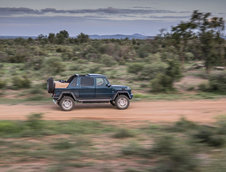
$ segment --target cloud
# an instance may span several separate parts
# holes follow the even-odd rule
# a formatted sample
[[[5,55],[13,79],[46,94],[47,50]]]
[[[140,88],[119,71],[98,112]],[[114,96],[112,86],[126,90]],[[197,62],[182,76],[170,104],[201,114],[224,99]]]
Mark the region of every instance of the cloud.
[[[0,15],[4,16],[8,16],[20,14],[34,14],[38,15],[50,13],[57,14],[66,14],[64,13],[73,14],[92,13],[96,13],[115,14],[145,14],[164,13],[183,13],[183,10],[182,12],[178,12],[169,10],[161,10],[148,8],[144,9],[124,9],[108,7],[108,8],[89,9],[85,9],[69,10],[60,10],[53,8],[48,8],[37,10],[29,8],[9,8],[5,7],[7,8],[0,8]]]
[[[149,21],[153,20],[170,21],[179,21],[185,19],[189,18],[187,17],[191,14],[190,12],[182,11],[163,10],[159,9],[147,8],[137,8],[125,9],[108,7],[108,8],[86,9],[64,10],[52,8],[47,8],[38,10],[29,8],[0,8],[0,17],[4,17],[8,18],[17,17],[18,19],[21,17],[59,17],[57,18],[64,17],[76,17],[82,19],[99,20],[122,21],[148,20]],[[1,22],[3,20],[0,18]]]

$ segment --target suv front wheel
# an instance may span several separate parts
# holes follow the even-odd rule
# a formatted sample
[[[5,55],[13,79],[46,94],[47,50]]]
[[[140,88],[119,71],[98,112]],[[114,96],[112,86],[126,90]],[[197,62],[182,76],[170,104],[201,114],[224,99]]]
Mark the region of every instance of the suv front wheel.
[[[63,111],[71,111],[74,107],[74,102],[73,98],[68,96],[64,96],[59,103],[59,105]]]
[[[128,108],[130,103],[128,97],[124,95],[120,95],[116,98],[115,102],[118,109],[123,110]]]

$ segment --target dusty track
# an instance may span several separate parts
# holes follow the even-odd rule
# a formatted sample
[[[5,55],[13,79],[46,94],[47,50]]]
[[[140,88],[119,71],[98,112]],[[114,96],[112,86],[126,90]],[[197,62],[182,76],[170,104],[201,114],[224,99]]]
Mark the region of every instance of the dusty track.
[[[139,120],[157,122],[172,122],[184,117],[190,120],[195,121],[201,122],[205,123],[214,122],[217,116],[222,115],[226,115],[226,99],[222,99],[218,100],[211,100],[179,101],[166,101],[144,102],[132,102],[130,108],[126,110],[118,110],[114,108],[109,104],[77,104],[75,110],[68,112],[61,111],[58,106],[53,104],[41,105],[25,105],[21,104],[15,105],[0,105],[0,120],[22,120],[26,119],[27,115],[34,113],[43,113],[46,120],[61,120],[84,119],[93,119],[108,120],[131,121],[135,121]]]

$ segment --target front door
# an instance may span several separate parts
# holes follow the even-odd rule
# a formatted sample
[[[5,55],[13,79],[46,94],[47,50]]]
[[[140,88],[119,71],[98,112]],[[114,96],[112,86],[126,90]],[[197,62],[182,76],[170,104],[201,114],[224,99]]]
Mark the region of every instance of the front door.
[[[96,87],[96,99],[110,99],[112,96],[112,88],[106,85],[108,84],[108,83],[106,79],[101,77],[97,77],[95,81]]]

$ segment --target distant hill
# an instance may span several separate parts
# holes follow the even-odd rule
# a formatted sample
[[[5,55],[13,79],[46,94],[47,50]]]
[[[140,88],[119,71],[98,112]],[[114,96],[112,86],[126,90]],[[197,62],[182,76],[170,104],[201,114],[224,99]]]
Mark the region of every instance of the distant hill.
[[[132,39],[151,39],[155,37],[151,36],[147,36],[140,34],[125,35],[121,34],[117,34],[113,35],[90,35],[88,36],[92,39],[127,39],[125,38]]]
[[[125,35],[121,34],[107,35],[100,35],[94,34],[96,35],[89,35],[90,39],[127,39],[125,38],[132,39],[152,39],[155,37],[153,36],[147,36],[140,34]],[[28,39],[30,37],[34,39],[38,37],[36,36],[0,36],[0,39],[10,39],[21,38]]]
[[[21,38],[28,39],[30,37],[33,39],[37,38],[37,36],[0,36],[0,39],[12,39]]]

